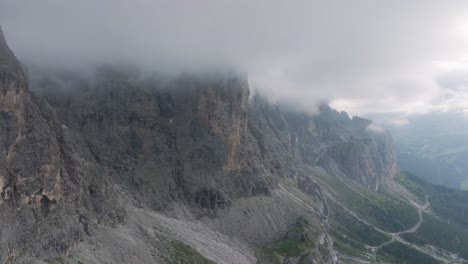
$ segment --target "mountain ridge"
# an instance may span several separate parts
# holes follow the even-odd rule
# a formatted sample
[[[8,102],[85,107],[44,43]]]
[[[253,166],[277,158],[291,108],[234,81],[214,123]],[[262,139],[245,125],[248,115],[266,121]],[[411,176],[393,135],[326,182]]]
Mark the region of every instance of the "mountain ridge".
[[[251,98],[246,76],[223,74],[207,77],[186,74],[171,79],[131,78],[109,68],[105,71],[98,71],[94,79],[74,73],[45,75],[28,81],[18,62],[18,74],[1,83],[1,89],[8,91],[0,97],[0,141],[0,178],[2,223],[0,233],[0,256],[1,262],[36,263],[50,262],[57,258],[70,263],[183,263],[183,259],[197,258],[218,263],[279,263],[337,263],[338,259],[332,236],[335,227],[343,225],[336,217],[341,204],[361,218],[375,217],[366,222],[394,232],[411,225],[417,217],[416,211],[409,217],[400,214],[400,209],[413,210],[407,199],[395,197],[401,194],[410,195],[393,185],[397,172],[391,135],[374,127],[371,121],[356,117],[322,106],[318,115],[311,115],[285,110],[256,95]],[[388,210],[396,214],[379,224]],[[359,208],[361,202],[371,209]]]

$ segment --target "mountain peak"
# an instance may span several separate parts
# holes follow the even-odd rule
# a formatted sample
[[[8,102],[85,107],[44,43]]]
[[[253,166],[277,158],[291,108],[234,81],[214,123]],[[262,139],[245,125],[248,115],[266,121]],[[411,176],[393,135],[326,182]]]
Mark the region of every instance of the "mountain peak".
[[[0,25],[0,69],[4,70],[9,69],[10,69],[15,65],[17,61],[15,56],[9,47],[7,43],[1,27]]]

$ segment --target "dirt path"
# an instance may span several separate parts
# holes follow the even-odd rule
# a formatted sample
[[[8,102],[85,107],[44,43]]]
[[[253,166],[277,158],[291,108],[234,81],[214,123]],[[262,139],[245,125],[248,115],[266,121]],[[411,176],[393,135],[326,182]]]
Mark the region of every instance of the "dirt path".
[[[430,206],[430,202],[428,200],[428,196],[426,196],[426,202],[424,205],[420,205],[414,201],[410,200],[411,205],[413,205],[417,210],[419,218],[418,222],[412,227],[408,229],[399,232],[393,233],[386,233],[391,236],[391,239],[377,246],[369,247],[371,251],[372,257],[372,263],[377,263],[377,252],[383,247],[392,243],[396,241],[396,240],[407,245],[409,245],[418,250],[430,255],[435,258],[445,263],[447,260],[434,255],[421,248],[415,246],[401,238],[400,235],[404,234],[415,233],[419,228],[423,222],[423,218],[422,214],[424,210],[425,210]]]
[[[377,263],[377,252],[385,246],[397,241],[434,258],[444,263],[453,263],[453,260],[450,256],[440,255],[426,248],[410,243],[399,236],[417,232],[424,220],[423,217],[423,212],[431,205],[426,195],[426,202],[422,205],[416,202],[413,196],[407,195],[402,197],[417,210],[419,220],[410,228],[397,232],[393,233],[385,231],[375,226],[359,216],[355,212],[339,201],[333,196],[337,194],[323,182],[319,180],[322,185],[327,187],[323,191],[328,200],[337,205],[356,219],[365,224],[371,227],[376,231],[391,237],[388,241],[384,242],[377,246],[373,246],[365,245],[370,252],[368,256],[371,260],[360,259],[357,262],[357,258],[349,258],[355,262],[364,263]],[[465,259],[458,259],[464,263],[468,263]]]
[[[428,200],[428,198],[426,195],[426,203],[422,206],[413,201],[410,201],[411,204],[416,208],[417,208],[417,211],[419,218],[418,222],[412,228],[402,231],[395,233],[395,237],[396,235],[397,237],[402,234],[404,234],[413,233],[417,231],[421,225],[423,221],[422,212],[428,208],[430,204]]]

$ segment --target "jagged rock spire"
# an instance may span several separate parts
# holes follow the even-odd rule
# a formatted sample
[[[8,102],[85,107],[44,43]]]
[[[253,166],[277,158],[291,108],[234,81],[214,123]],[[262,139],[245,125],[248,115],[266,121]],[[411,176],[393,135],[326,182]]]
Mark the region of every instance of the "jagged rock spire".
[[[7,43],[0,25],[0,94],[0,110],[6,110],[14,108],[13,104],[17,101],[18,98],[9,98],[12,96],[6,96],[8,92],[13,90],[17,93],[28,90],[27,79],[24,71],[20,63],[17,59],[12,51],[9,47]]]
[[[0,25],[0,72],[16,72],[18,66],[18,62],[14,54],[9,47],[7,43],[1,27]]]
[[[0,62],[7,61],[15,60],[15,57],[13,53],[8,46],[2,30],[1,25],[0,26]]]

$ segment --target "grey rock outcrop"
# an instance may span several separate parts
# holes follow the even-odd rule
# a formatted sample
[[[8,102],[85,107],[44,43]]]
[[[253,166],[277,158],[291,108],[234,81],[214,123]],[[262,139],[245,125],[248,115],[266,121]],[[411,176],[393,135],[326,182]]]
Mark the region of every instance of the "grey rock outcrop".
[[[0,235],[0,259],[3,263],[25,253],[30,256],[45,254],[63,254],[89,232],[87,223],[96,222],[111,224],[121,218],[119,211],[108,199],[112,199],[112,187],[109,179],[102,167],[97,167],[90,152],[81,146],[80,140],[71,138],[57,121],[49,105],[36,97],[29,91],[27,78],[22,68],[6,44],[3,35],[0,34],[0,185],[0,210],[1,214]]]
[[[252,102],[249,110],[249,127],[259,146],[264,162],[271,163],[273,167],[279,169],[275,174],[284,176],[298,174],[300,167],[306,165],[328,167],[332,164],[336,164],[345,175],[373,190],[377,190],[383,178],[392,178],[397,172],[396,163],[391,135],[385,131],[375,131],[369,128],[374,124],[370,121],[357,117],[350,118],[345,112],[338,112],[325,105],[320,107],[320,113],[316,115],[310,115],[286,111],[282,111],[278,108],[270,105],[260,97],[255,97]]]
[[[338,168],[343,174],[373,190],[377,189],[383,178],[392,178],[396,170],[391,137],[385,132],[377,132],[369,129],[371,122],[357,117],[351,118],[326,106],[321,106],[319,115],[311,115],[283,110],[257,95],[249,100],[249,91],[246,79],[234,74],[205,77],[185,75],[169,80],[160,79],[146,80],[127,78],[117,72],[106,74],[100,73],[94,80],[74,78],[65,86],[73,88],[65,92],[60,89],[60,84],[71,79],[59,80],[52,78],[42,83],[50,87],[59,87],[58,90],[42,87],[37,88],[56,111],[59,121],[65,125],[70,132],[81,136],[100,166],[104,167],[114,181],[130,195],[138,206],[162,211],[175,202],[189,204],[197,216],[219,217],[239,198],[268,195],[278,187],[278,183],[285,180],[296,182],[298,188],[305,192],[322,198],[324,209],[320,214],[326,219],[326,203],[317,184],[309,180],[309,167]],[[323,252],[329,252],[329,256],[313,253],[327,263],[333,263],[335,259],[326,221],[321,221],[322,232],[314,232],[315,239],[326,241]],[[249,240],[250,236],[244,236],[235,226],[222,231]],[[253,243],[269,243],[269,238]],[[283,231],[270,237],[280,238]]]
[[[93,228],[124,223],[126,207],[165,212],[175,204],[186,206],[197,219],[203,219],[215,228],[255,246],[286,236],[288,227],[307,213],[312,224],[306,235],[308,243],[322,249],[295,258],[303,263],[336,263],[332,242],[328,233],[327,206],[318,184],[311,179],[310,167],[337,168],[345,175],[371,189],[376,190],[383,178],[392,178],[396,170],[391,139],[388,134],[369,130],[370,121],[340,113],[327,106],[322,106],[318,115],[289,112],[271,104],[257,95],[251,99],[246,76],[232,73],[208,75],[182,75],[176,78],[140,78],[111,67],[98,69],[93,79],[76,73],[42,76],[34,79],[34,88],[39,98],[30,91],[26,74],[0,34],[0,224],[0,261],[62,255],[93,235]],[[258,228],[256,221],[272,224],[262,239],[255,240],[240,228]],[[314,205],[309,205],[294,195],[296,191],[317,198]],[[268,202],[258,215],[248,213],[261,207],[255,197],[267,197]],[[271,220],[269,208],[273,208],[278,219]],[[284,191],[282,185],[293,185],[294,191]],[[235,212],[240,220],[234,225],[231,220]],[[254,221],[246,227],[245,219]]]
[[[3,73],[8,72],[12,72],[13,74],[16,70],[17,65],[17,61],[13,53],[8,46],[4,35],[1,26],[0,27],[0,69]]]
[[[137,201],[147,205],[154,209],[163,209],[173,201],[182,200],[206,209],[225,208],[233,199],[268,192],[271,181],[265,173],[255,171],[263,170],[260,160],[255,160],[255,147],[247,143],[249,140],[247,111],[249,91],[245,80],[236,76],[224,77],[212,77],[202,80],[198,77],[188,75],[165,83],[153,82],[131,82],[125,79],[106,78],[102,76],[94,83],[78,82],[82,87],[74,87],[72,92],[58,98],[55,90],[46,92],[45,97],[56,111],[60,121],[73,133],[82,136],[98,163],[108,171],[113,179],[135,196]]]

